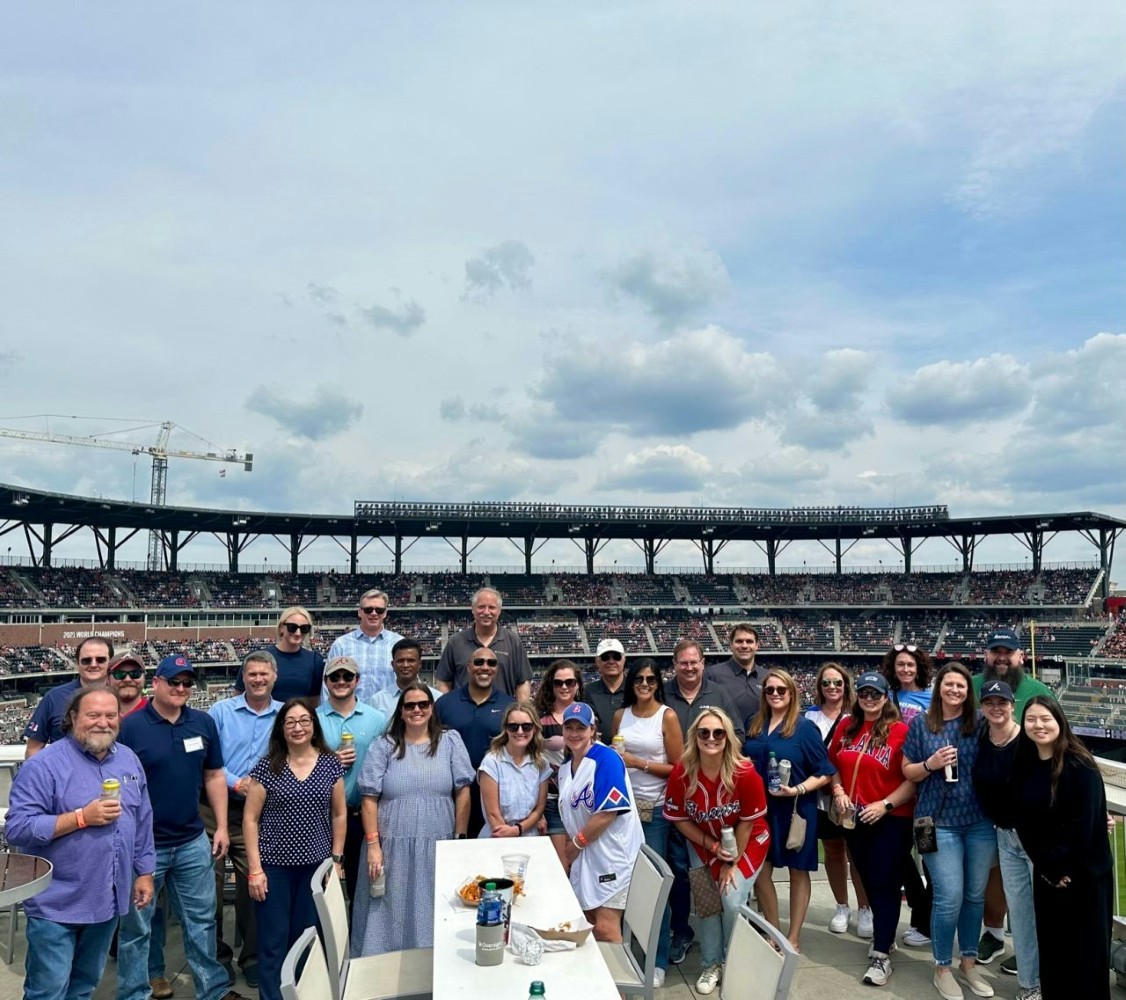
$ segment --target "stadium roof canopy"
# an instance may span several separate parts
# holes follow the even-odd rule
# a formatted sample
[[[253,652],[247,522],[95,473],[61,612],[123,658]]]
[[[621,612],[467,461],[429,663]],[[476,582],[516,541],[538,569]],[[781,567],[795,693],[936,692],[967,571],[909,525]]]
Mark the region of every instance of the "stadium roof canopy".
[[[509,538],[523,550],[529,574],[533,554],[546,539],[568,538],[582,546],[590,573],[599,549],[612,539],[631,539],[642,549],[649,572],[663,547],[673,540],[691,540],[701,551],[705,572],[713,572],[715,556],[731,541],[753,541],[766,553],[770,572],[775,572],[777,556],[794,540],[816,540],[835,556],[838,573],[843,555],[860,539],[884,539],[897,548],[909,573],[913,551],[925,538],[944,537],[961,553],[964,569],[971,570],[976,543],[987,535],[1013,535],[1029,549],[1033,571],[1039,571],[1045,542],[1059,532],[1079,532],[1098,550],[1101,565],[1108,570],[1116,538],[1126,527],[1126,520],[1092,512],[1014,515],[977,518],[951,518],[945,505],[890,507],[709,508],[703,507],[598,506],[513,502],[431,503],[356,501],[352,515],[323,515],[177,507],[72,496],[0,484],[0,536],[21,529],[34,563],[49,567],[53,546],[84,528],[93,531],[103,566],[112,569],[118,548],[140,531],[157,531],[168,569],[175,569],[182,549],[200,534],[212,534],[226,544],[231,572],[238,570],[240,552],[256,537],[272,534],[289,547],[292,572],[299,572],[299,553],[311,537],[333,537],[349,555],[354,573],[359,554],[372,539],[389,539],[397,573],[401,570],[403,552],[420,537],[459,539],[463,573],[473,540]]]

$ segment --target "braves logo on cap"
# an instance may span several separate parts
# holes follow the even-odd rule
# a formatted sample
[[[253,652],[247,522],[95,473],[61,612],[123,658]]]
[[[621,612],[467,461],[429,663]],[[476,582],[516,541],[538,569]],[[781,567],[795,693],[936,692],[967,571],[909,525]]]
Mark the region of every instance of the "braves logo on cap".
[[[988,685],[985,689],[986,693],[996,693],[1002,691],[998,683],[999,682],[994,681]]]

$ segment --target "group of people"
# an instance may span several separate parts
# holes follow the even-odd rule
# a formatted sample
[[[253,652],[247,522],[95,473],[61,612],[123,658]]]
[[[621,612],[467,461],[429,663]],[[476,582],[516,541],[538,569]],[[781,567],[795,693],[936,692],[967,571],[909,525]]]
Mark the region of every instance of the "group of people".
[[[1019,638],[1006,628],[993,633],[980,676],[953,662],[936,671],[926,651],[909,644],[889,649],[881,669],[855,677],[840,663],[824,663],[816,677],[816,704],[806,711],[792,675],[757,664],[758,633],[748,622],[730,629],[730,659],[709,666],[694,638],[676,643],[670,680],[650,657],[628,658],[618,639],[604,639],[594,652],[599,679],[584,686],[582,671],[568,658],[551,663],[532,698],[531,670],[516,631],[501,625],[501,595],[486,588],[472,598],[473,623],[446,644],[432,687],[420,681],[422,647],[386,628],[389,597],[376,589],[360,597],[357,629],[335,640],[326,660],[309,647],[314,619],[300,606],[280,613],[275,644],[245,657],[234,696],[201,711],[188,706],[197,671],[182,655],[161,660],[146,699],[143,664],[95,636],[78,644],[79,677],[44,696],[27,728],[28,757],[13,783],[6,836],[15,847],[48,857],[56,867],[52,887],[28,902],[27,1000],[86,997],[100,980],[116,929],[119,1000],[166,999],[172,992],[163,970],[163,928],[153,901],[164,889],[183,926],[185,951],[200,1000],[236,1000],[232,950],[222,941],[222,868],[228,853],[237,873],[235,907],[242,975],[267,1000],[279,1000],[281,961],[304,927],[317,923],[309,879],[331,856],[350,896],[353,956],[432,946],[435,844],[445,838],[549,836],[598,940],[619,941],[632,867],[643,841],[666,859],[675,876],[655,955],[658,986],[700,937],[699,994],[716,991],[737,909],[754,895],[766,920],[781,925],[775,869],[788,870],[788,939],[799,950],[820,843],[836,905],[828,929],[842,934],[850,925],[849,879],[857,900],[857,934],[871,940],[865,984],[887,984],[904,891],[912,912],[903,944],[932,947],[935,990],[946,1000],[994,994],[978,967],[1002,953],[1007,901],[1021,999],[1109,996],[1110,856],[1102,779],[1046,687],[1024,672]],[[115,863],[92,868],[88,857],[109,851]]]

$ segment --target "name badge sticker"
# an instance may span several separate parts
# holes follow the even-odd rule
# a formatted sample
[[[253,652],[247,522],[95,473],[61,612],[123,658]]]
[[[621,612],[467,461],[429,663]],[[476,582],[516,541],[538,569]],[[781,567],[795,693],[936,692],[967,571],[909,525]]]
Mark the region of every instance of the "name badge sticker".
[[[186,753],[198,752],[204,750],[203,738],[199,736],[184,738],[184,748]]]

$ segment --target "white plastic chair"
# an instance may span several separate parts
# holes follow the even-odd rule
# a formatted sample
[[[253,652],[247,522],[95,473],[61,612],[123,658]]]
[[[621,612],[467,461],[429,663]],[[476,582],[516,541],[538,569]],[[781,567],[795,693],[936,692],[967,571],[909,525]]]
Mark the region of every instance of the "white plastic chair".
[[[744,905],[739,908],[727,950],[727,960],[723,971],[720,995],[722,1000],[784,1000],[788,996],[800,956],[784,935],[748,906]]]
[[[283,1000],[323,1000],[330,995],[329,971],[322,946],[315,927],[308,927],[290,949],[283,963],[280,980],[280,990]],[[304,957],[304,967],[299,978],[296,971]]]

